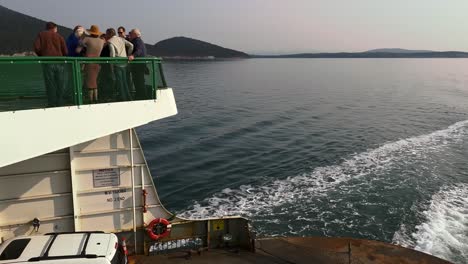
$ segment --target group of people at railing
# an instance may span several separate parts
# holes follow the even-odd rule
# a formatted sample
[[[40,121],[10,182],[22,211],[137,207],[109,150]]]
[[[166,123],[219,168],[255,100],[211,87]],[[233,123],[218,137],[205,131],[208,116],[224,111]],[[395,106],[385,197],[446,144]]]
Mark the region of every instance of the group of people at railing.
[[[119,27],[117,32],[112,28],[108,28],[105,33],[99,31],[99,27],[95,25],[86,30],[80,25],[75,27],[72,34],[65,40],[57,31],[57,25],[52,22],[47,22],[45,31],[39,33],[34,43],[34,50],[38,56],[47,56],[98,57],[123,57],[131,61],[138,57],[146,57],[146,48],[139,29],[132,29],[127,37],[124,26]],[[88,98],[91,103],[98,103],[98,87],[106,98],[115,90],[119,95],[118,101],[126,101],[134,99],[130,90],[135,86],[135,99],[148,99],[148,92],[145,85],[145,74],[150,73],[145,63],[132,64],[127,68],[127,63],[111,64],[83,63],[84,78],[84,85],[88,91]],[[72,72],[59,64],[46,64],[44,68],[44,77],[49,107],[62,106],[67,87],[71,86]]]

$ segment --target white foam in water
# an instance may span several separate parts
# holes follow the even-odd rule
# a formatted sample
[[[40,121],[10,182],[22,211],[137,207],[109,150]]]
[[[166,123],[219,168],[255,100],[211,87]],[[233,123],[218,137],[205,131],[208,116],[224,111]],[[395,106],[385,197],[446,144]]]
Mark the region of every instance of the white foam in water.
[[[271,214],[272,210],[286,203],[321,195],[325,195],[328,190],[337,185],[366,175],[373,174],[391,168],[400,162],[410,162],[416,159],[423,159],[426,153],[438,151],[448,145],[458,142],[467,132],[468,120],[456,123],[445,129],[428,134],[400,140],[382,145],[381,147],[357,154],[337,165],[316,168],[310,173],[289,177],[283,180],[278,180],[258,186],[244,185],[236,189],[225,189],[211,197],[196,203],[189,209],[179,213],[179,216],[189,218],[200,218],[233,215],[251,216],[263,214],[267,215]]]
[[[421,213],[426,221],[415,227],[416,231],[408,235],[407,227],[403,225],[395,235],[393,241],[394,243],[428,253],[450,261],[464,263],[468,263],[462,261],[468,261],[468,184],[458,184],[460,185],[444,188],[433,196],[430,204],[426,210]]]

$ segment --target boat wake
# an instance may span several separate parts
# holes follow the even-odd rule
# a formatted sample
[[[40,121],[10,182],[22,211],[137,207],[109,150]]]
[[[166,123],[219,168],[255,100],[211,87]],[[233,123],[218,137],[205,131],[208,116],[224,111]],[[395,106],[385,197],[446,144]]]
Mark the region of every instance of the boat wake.
[[[468,184],[459,184],[455,186],[445,187],[440,191],[433,195],[430,203],[420,214],[423,220],[421,224],[417,225],[413,230],[409,230],[410,227],[403,224],[395,234],[393,239],[393,243],[408,247],[434,255],[456,263],[468,263]]]
[[[274,210],[282,205],[325,195],[336,186],[354,179],[365,177],[370,175],[374,177],[403,163],[409,163],[415,160],[424,160],[428,153],[435,153],[442,150],[446,147],[460,142],[468,132],[468,119],[454,124],[445,129],[422,135],[387,143],[377,148],[356,154],[336,165],[314,168],[312,172],[294,176],[260,185],[243,185],[235,189],[227,188],[216,194],[201,201],[196,201],[193,206],[177,214],[182,217],[191,219],[232,215],[240,215],[245,217],[274,215]]]

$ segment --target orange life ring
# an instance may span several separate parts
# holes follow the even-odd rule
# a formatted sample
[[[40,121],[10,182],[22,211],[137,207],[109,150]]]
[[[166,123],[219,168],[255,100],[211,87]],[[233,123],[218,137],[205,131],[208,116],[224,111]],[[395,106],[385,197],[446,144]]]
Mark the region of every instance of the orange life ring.
[[[157,218],[153,220],[152,220],[146,229],[149,237],[153,240],[157,240],[165,237],[169,235],[170,234],[172,225],[169,221],[163,218]]]

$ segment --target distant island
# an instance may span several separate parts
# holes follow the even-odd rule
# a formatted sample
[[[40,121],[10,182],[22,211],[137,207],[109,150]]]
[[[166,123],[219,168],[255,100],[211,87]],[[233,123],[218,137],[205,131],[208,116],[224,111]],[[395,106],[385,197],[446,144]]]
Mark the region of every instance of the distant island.
[[[175,37],[161,41],[152,46],[147,47],[149,53],[155,56],[172,59],[187,59],[194,58],[203,59],[226,58],[247,58],[251,57],[247,53],[221,47],[207,42],[185,37]]]
[[[303,53],[297,54],[275,55],[251,55],[251,57],[256,58],[468,58],[468,52],[454,51],[440,51],[418,50],[409,50],[397,48],[388,49],[384,48],[382,49],[376,49],[363,52],[349,52],[327,53]]]
[[[375,49],[366,51],[366,53],[399,53],[403,54],[414,53],[428,53],[433,52],[435,51],[427,50],[412,50],[397,48],[381,48],[379,49]]]
[[[376,49],[363,52],[314,53],[307,53],[280,55],[252,55],[239,51],[222,47],[217,45],[187,37],[179,36],[160,41],[153,45],[146,44],[147,50],[149,55],[161,57],[167,59],[221,59],[244,58],[468,58],[468,52],[451,51],[408,50],[397,48],[392,48]],[[45,21],[14,11],[0,5],[0,33],[2,37],[2,42],[0,46],[0,54],[7,55],[32,55],[32,48],[33,42],[38,33],[44,29]],[[59,33],[66,38],[72,31],[70,28],[59,26]]]

